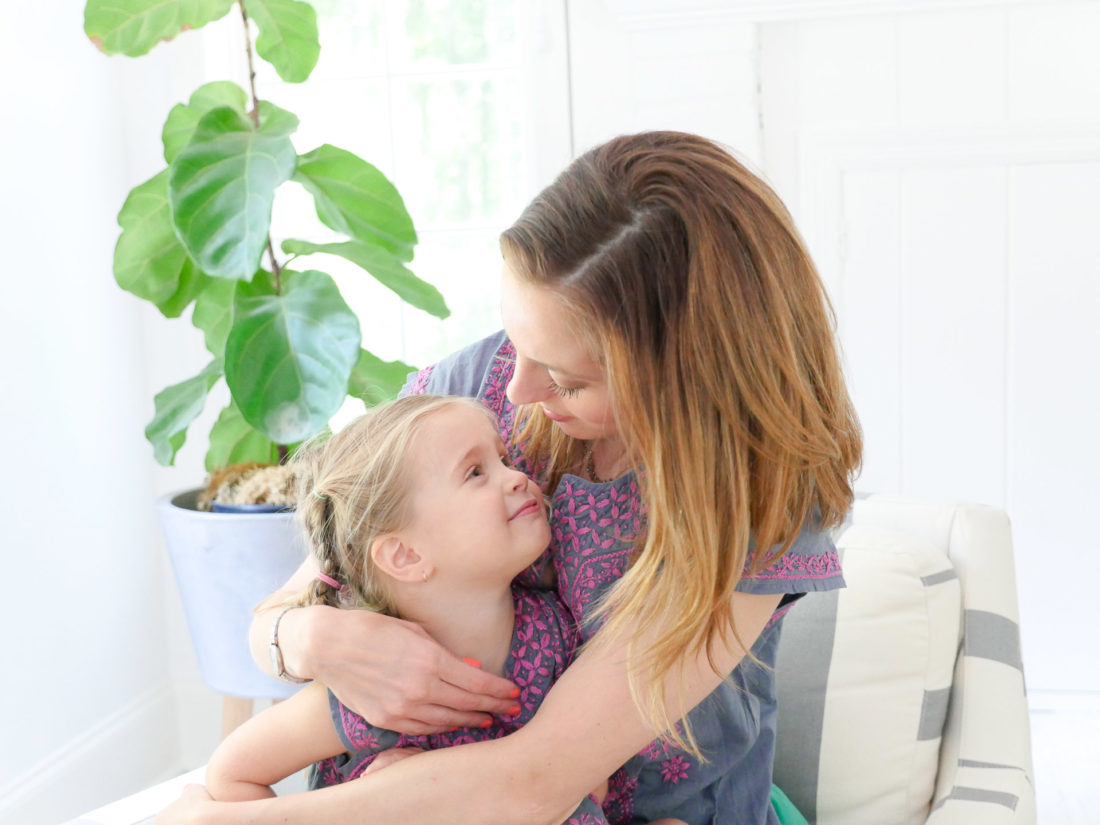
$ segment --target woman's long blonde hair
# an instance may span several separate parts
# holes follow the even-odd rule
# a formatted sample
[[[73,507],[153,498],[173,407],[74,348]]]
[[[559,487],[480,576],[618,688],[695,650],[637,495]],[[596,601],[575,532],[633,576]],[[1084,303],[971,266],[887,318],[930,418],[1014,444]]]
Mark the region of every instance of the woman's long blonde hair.
[[[777,561],[807,524],[822,529],[840,524],[852,501],[852,480],[860,465],[861,431],[845,386],[834,336],[834,317],[821,281],[785,207],[768,186],[718,145],[691,134],[655,132],[617,138],[582,155],[533,201],[501,239],[503,256],[518,277],[552,290],[606,373],[619,431],[630,458],[637,463],[647,526],[633,563],[599,609],[606,623],[594,643],[625,641],[630,649],[631,687],[642,711],[655,727],[683,744],[665,710],[663,684],[674,663],[718,639],[738,638],[730,599],[744,572],[761,570]],[[550,484],[580,468],[584,447],[563,436],[546,417],[521,410],[518,432],[533,457],[547,461]],[[634,628],[656,628],[657,635],[641,649],[628,635]]]
[[[415,394],[375,408],[355,419],[330,438],[305,445],[296,455],[297,498],[296,511],[305,531],[308,545],[322,573],[344,585],[340,590],[320,580],[313,581],[297,600],[298,604],[328,604],[334,606],[354,606],[392,615],[399,615],[383,576],[374,566],[370,546],[379,537],[401,530],[411,522],[413,485],[408,468],[409,449],[428,418],[442,410],[459,406],[474,407],[491,419],[491,413],[474,399]]]

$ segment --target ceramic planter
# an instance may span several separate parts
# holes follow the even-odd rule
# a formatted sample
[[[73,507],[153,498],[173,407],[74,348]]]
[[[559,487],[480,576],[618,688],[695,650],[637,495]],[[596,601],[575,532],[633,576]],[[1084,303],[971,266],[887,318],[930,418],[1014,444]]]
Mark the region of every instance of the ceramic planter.
[[[209,687],[223,695],[253,698],[286,698],[299,688],[265,675],[250,657],[247,635],[254,607],[283,584],[304,560],[306,549],[292,512],[242,513],[213,513],[196,510],[197,489],[167,496],[158,501],[157,508],[203,680]]]

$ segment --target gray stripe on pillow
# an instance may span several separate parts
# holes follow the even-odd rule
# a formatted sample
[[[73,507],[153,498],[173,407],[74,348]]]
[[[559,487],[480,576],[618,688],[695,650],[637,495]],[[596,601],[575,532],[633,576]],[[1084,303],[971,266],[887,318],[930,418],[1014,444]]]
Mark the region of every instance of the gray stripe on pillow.
[[[956,571],[952,568],[947,570],[921,577],[922,584],[926,587],[935,585],[949,581],[954,580],[958,578]]]
[[[1019,630],[1017,623],[996,613],[978,610],[965,610],[965,634],[964,655],[989,659],[1003,663],[1022,671],[1022,662],[1020,649]]]
[[[950,800],[971,801],[998,804],[1015,811],[1020,798],[1014,794],[986,789],[961,786],[954,786],[948,795],[933,807],[933,812]]]
[[[959,767],[1014,770],[1022,771],[1024,769],[1018,766],[974,760],[963,759],[959,759],[957,763]]]
[[[942,689],[925,691],[923,696],[920,721],[917,739],[923,741],[938,739],[942,734],[946,720],[951,689],[947,687]]]
[[[817,820],[818,779],[825,712],[825,697],[835,638],[839,590],[810,593],[794,605],[784,621],[777,662],[777,695],[778,699],[777,748],[774,769],[775,783],[784,791],[811,824]]]

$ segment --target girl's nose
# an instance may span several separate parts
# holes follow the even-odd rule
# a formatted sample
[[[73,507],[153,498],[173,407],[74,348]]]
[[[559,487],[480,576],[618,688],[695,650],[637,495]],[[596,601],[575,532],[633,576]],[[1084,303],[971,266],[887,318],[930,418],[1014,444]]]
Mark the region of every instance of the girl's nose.
[[[521,471],[513,468],[508,468],[510,475],[507,482],[509,489],[515,491],[525,489],[530,481],[527,475]]]
[[[524,358],[517,356],[512,378],[507,386],[506,394],[510,402],[517,405],[535,403],[546,398],[549,392],[549,382],[545,380],[540,380],[540,374],[545,371],[538,365]]]

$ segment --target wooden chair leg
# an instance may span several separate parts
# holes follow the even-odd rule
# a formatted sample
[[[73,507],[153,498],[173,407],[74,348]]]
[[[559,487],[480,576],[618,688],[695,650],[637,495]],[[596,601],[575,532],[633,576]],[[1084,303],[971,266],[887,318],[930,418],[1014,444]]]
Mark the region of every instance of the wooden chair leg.
[[[223,696],[222,727],[222,736],[223,740],[234,730],[250,718],[253,712],[253,699],[230,696]]]

